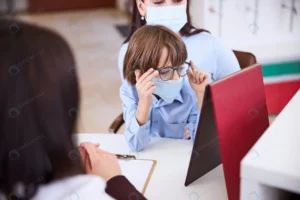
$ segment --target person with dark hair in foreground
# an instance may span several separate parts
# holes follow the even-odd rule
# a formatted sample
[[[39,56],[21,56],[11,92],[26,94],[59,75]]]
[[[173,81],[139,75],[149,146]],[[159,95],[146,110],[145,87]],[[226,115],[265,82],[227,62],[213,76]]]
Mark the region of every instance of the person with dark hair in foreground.
[[[0,19],[0,94],[0,161],[0,199],[19,199],[23,200],[32,199],[36,200],[43,199],[73,199],[77,197],[81,199],[137,199],[141,200],[145,199],[121,173],[116,156],[98,149],[99,145],[88,143],[82,143],[78,150],[74,145],[72,135],[76,130],[77,114],[80,110],[79,105],[79,90],[74,59],[70,48],[63,38],[52,31],[29,24],[8,19]],[[18,29],[13,31],[9,27],[14,24],[18,24]]]

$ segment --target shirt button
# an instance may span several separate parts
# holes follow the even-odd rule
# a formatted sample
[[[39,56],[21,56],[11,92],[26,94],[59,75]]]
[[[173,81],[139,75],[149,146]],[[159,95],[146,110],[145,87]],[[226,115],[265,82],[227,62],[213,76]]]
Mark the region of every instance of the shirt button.
[[[146,129],[147,131],[149,128],[149,126],[147,126]]]

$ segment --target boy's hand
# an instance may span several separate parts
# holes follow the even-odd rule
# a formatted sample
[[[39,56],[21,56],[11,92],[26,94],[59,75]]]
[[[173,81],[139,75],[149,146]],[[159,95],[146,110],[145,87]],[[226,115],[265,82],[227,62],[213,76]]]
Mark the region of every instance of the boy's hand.
[[[149,112],[150,112],[150,108],[153,102],[153,98],[152,94],[156,88],[155,83],[154,85],[153,79],[157,77],[159,72],[151,68],[147,72],[142,75],[141,74],[139,70],[136,70],[135,73],[137,84],[136,82],[136,87],[139,99],[138,106],[136,114],[136,119],[140,126],[144,125],[148,120]]]
[[[193,61],[191,61],[191,70],[188,70],[187,74],[189,79],[190,84],[193,90],[195,91],[196,95],[200,95],[204,94],[206,85],[209,83],[209,74],[205,72],[196,69],[196,68]]]
[[[184,133],[184,139],[186,140],[190,139],[190,135],[189,131],[188,126],[185,126]]]
[[[156,78],[158,76],[158,72],[151,68],[147,72],[142,75],[141,74],[139,70],[137,70],[135,71],[136,81],[136,87],[139,98],[139,101],[144,105],[148,107],[152,106],[153,98],[152,94],[156,88],[152,78]]]

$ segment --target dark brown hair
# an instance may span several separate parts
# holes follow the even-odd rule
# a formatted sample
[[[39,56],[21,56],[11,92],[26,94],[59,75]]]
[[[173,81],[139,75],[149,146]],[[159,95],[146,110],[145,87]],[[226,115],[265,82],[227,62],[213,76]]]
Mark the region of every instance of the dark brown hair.
[[[137,30],[146,24],[146,20],[141,20],[141,16],[140,14],[135,0],[131,0],[135,2],[133,2],[133,9],[132,20],[130,29],[130,33],[129,35],[124,42],[125,43],[127,43],[130,39],[136,30]],[[190,1],[191,0],[187,0],[187,15],[188,21],[180,31],[181,36],[188,36],[188,37],[193,35],[198,34],[202,32],[208,32],[208,33],[210,32],[204,29],[198,29],[194,27],[191,23],[190,8],[189,9]],[[145,1],[143,0],[142,0],[143,2]]]
[[[165,64],[169,59],[173,67],[183,65],[187,58],[187,52],[186,47],[184,43],[178,35],[167,28],[163,26],[154,26],[146,25],[136,31],[132,36],[129,42],[128,48],[124,60],[123,73],[124,77],[131,85],[136,85],[135,70],[138,66],[142,74],[151,68],[156,69],[159,65],[163,49],[166,48],[168,52],[168,56],[165,61]]]
[[[58,179],[77,174],[85,173],[80,160],[80,156],[73,145],[72,136],[76,128],[76,113],[79,108],[79,92],[74,59],[70,48],[63,38],[52,31],[22,22],[0,18],[0,97],[0,158],[1,162],[0,169],[0,194],[11,195],[11,199],[29,199],[34,196],[39,185],[46,184]],[[16,194],[14,189],[17,183],[23,183],[24,195]],[[17,27],[12,32],[11,26]]]

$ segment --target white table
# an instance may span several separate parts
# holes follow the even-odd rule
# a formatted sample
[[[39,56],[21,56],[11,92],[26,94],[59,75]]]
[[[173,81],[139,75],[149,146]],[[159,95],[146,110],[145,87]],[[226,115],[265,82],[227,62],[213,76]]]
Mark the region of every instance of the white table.
[[[241,175],[242,179],[241,190],[241,200],[276,200],[283,190],[295,193],[300,195],[300,89],[271,125],[257,142],[249,153],[245,157],[242,161],[241,166]]]
[[[130,151],[123,135],[103,134],[77,134],[77,143],[89,141],[95,143],[100,143],[100,149],[119,154],[129,154],[136,155],[137,158],[157,160],[157,164],[144,196],[151,200],[221,200],[228,200],[226,189],[222,165],[219,166],[187,187],[184,186],[188,166],[192,148],[192,141],[169,139],[153,138],[149,147],[143,151],[138,153],[134,153]]]

